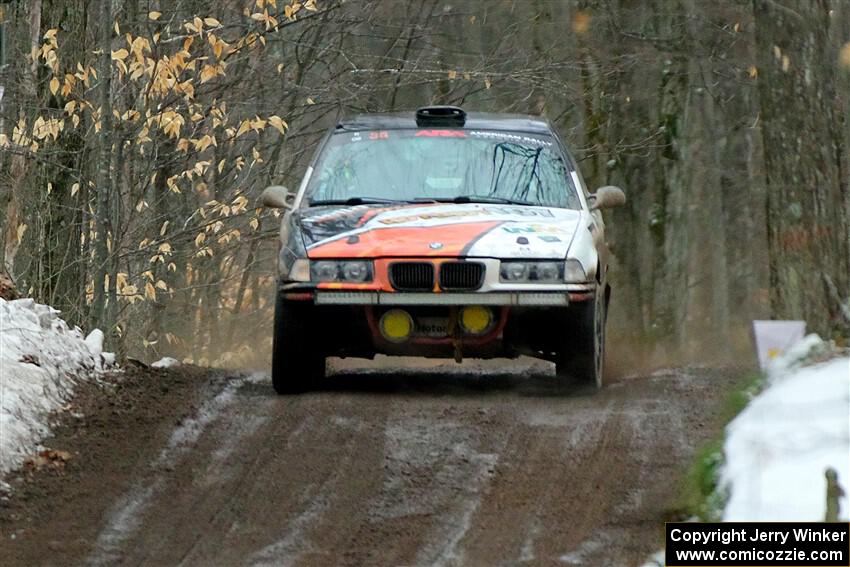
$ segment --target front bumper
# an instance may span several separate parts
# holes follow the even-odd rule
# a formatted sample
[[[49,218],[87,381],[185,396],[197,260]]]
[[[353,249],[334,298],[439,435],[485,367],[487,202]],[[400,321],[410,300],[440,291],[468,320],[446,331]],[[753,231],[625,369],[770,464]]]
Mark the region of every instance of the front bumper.
[[[327,290],[308,285],[283,284],[279,290],[284,304],[307,303],[314,304],[311,322],[327,356],[346,356],[370,358],[377,354],[421,356],[442,358],[475,357],[514,357],[522,353],[545,358],[549,353],[556,352],[564,338],[559,331],[572,316],[572,312],[594,295],[595,290],[544,292],[532,292],[448,293],[385,292],[361,290]],[[479,335],[453,332],[449,323],[465,306],[484,306],[492,309],[495,323],[491,330]],[[377,324],[383,314],[392,309],[408,311],[415,323],[415,331],[403,342],[385,340]],[[419,326],[442,323],[436,319],[445,319],[445,335]]]
[[[568,293],[548,292],[504,292],[482,293],[453,293],[411,292],[399,293],[340,291],[317,291],[314,296],[314,300],[317,305],[367,305],[390,306],[424,305],[463,306],[468,305],[499,306],[569,306],[570,299]]]
[[[561,307],[594,299],[598,286],[595,282],[537,286],[531,284],[517,285],[510,287],[504,284],[501,289],[469,292],[400,292],[375,289],[374,284],[353,284],[343,287],[339,284],[319,284],[281,281],[279,285],[279,291],[286,299],[313,301],[316,305],[389,306],[421,305],[456,306],[472,305],[497,306]]]

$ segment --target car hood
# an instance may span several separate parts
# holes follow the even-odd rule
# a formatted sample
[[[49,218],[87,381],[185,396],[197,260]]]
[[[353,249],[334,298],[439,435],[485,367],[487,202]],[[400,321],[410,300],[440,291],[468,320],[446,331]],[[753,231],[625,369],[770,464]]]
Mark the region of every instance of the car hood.
[[[424,256],[564,259],[581,217],[581,211],[543,207],[484,204],[411,204],[407,205],[371,205],[305,208],[294,212],[295,225],[299,226],[309,258],[390,257],[419,257]]]

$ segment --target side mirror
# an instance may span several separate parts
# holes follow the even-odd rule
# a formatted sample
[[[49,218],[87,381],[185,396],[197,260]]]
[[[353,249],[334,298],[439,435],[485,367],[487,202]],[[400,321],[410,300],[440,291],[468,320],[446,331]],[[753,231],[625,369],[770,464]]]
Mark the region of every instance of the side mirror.
[[[264,206],[272,208],[287,208],[291,207],[294,195],[290,193],[286,187],[278,185],[274,185],[266,188],[261,194],[260,199]]]
[[[602,186],[590,197],[594,200],[590,204],[591,210],[613,208],[621,206],[626,203],[626,196],[621,188],[614,186]]]

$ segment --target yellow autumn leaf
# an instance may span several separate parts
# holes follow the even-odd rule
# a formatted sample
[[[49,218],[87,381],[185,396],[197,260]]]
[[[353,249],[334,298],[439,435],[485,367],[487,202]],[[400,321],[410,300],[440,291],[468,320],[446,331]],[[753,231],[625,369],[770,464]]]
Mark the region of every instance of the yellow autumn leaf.
[[[250,127],[258,133],[266,127],[267,121],[256,116],[255,119],[251,120]]]
[[[276,115],[273,115],[268,118],[268,122],[282,134],[285,134],[285,129],[289,127],[286,122]]]
[[[251,123],[248,119],[242,121],[236,133],[235,137],[237,138],[251,129]]]
[[[156,291],[154,286],[148,281],[145,285],[145,298],[152,300],[156,300]]]
[[[206,17],[203,21],[206,26],[211,27],[218,27],[221,25],[219,21],[215,18],[211,17]]]
[[[301,9],[302,5],[298,2],[294,2],[288,6],[284,6],[284,14],[287,19],[294,19],[297,12]]]
[[[79,183],[74,183],[71,188],[71,195],[72,197],[76,195],[79,191],[80,187]]]
[[[61,90],[62,95],[65,97],[69,96],[76,82],[75,76],[71,74],[65,74],[64,81]]]
[[[214,78],[217,74],[217,68],[212,65],[204,65],[200,73],[200,78],[201,84],[205,83]]]
[[[196,237],[195,239],[195,243],[196,247],[200,247],[204,242],[206,238],[206,236],[204,232],[200,232]]]
[[[22,224],[18,225],[17,229],[16,230],[16,235],[17,243],[20,244],[27,229],[28,229],[28,225],[22,223]]]
[[[155,285],[155,287],[164,291],[168,291],[168,287],[166,282],[162,280],[158,280]]]
[[[56,95],[60,87],[60,83],[58,79],[59,78],[53,77],[50,81],[49,86],[50,90],[53,95]]]
[[[247,209],[248,199],[244,195],[240,195],[234,199],[232,203],[232,210],[233,214],[239,214]]]
[[[150,11],[148,14],[148,18],[153,21],[155,21],[159,19],[162,15],[162,13],[157,11]]]
[[[123,48],[116,50],[111,52],[111,56],[112,60],[123,60],[130,54],[127,50]]]
[[[193,138],[192,142],[196,150],[203,151],[211,145],[217,145],[216,141],[214,137],[209,135],[204,135],[200,139],[194,140]]]

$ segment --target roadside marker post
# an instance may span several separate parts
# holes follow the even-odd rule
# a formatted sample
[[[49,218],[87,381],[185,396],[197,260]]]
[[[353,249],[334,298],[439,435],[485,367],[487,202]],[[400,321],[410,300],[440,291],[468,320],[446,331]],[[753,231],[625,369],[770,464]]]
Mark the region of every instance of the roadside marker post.
[[[805,336],[806,328],[806,321],[784,320],[753,320],[753,328],[759,364],[762,370],[766,369],[771,360],[781,355]]]

